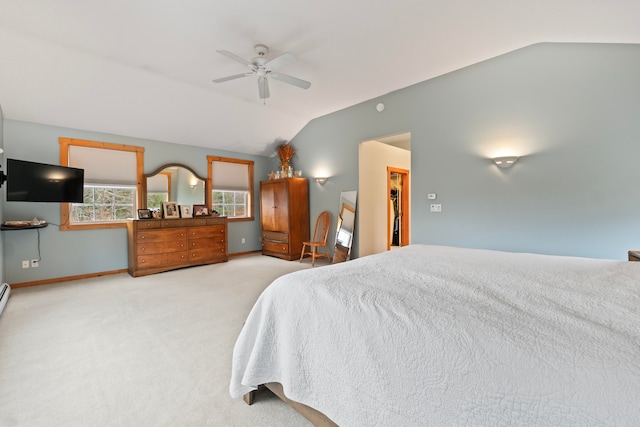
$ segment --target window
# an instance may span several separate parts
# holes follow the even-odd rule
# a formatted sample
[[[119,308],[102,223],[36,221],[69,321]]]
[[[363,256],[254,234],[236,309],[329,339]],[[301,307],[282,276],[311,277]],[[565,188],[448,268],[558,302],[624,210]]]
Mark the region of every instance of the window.
[[[227,216],[231,220],[253,220],[253,171],[254,161],[212,156],[208,156],[209,172],[208,171],[209,186],[212,190],[212,209],[218,211],[219,214]]]
[[[116,187],[112,186],[90,185],[84,185],[83,203],[72,204],[71,209],[71,223],[111,222],[135,217],[134,213],[136,208],[136,188],[133,186],[124,186]]]
[[[125,227],[127,219],[134,218],[137,207],[141,205],[139,184],[142,178],[144,149],[140,147],[64,138],[60,138],[60,165],[82,168],[85,172],[84,192],[83,203],[61,203],[62,230]]]
[[[146,207],[149,209],[162,209],[162,202],[167,202],[171,200],[171,173],[162,171],[153,176],[147,178],[147,201]]]
[[[249,197],[247,191],[237,191],[217,190],[213,190],[212,195],[212,209],[216,211],[220,214],[230,218],[235,217],[243,217],[247,216],[247,206]]]

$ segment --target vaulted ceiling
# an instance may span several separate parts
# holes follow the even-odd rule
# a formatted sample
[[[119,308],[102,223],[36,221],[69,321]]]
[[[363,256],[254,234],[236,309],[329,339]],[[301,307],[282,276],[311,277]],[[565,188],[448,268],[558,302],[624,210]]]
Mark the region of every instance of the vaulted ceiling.
[[[0,102],[4,118],[256,154],[264,153],[276,138],[290,139],[312,119],[410,85],[539,42],[640,43],[640,2],[625,0],[449,0],[320,0],[178,0],[84,0],[0,0]],[[289,51],[297,60],[278,71],[312,82],[308,91],[270,79],[270,99],[260,100],[255,75],[217,84],[212,79],[245,72],[246,68],[215,51],[224,49],[248,60],[255,56],[254,44],[265,44],[270,48],[269,59]]]

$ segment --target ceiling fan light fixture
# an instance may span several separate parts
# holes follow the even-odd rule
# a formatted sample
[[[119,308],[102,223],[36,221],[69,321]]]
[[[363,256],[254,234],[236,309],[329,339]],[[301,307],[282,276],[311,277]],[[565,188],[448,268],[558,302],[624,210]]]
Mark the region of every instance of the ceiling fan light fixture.
[[[228,51],[222,50],[217,50],[217,52],[251,69],[251,72],[214,79],[213,82],[220,83],[252,75],[256,75],[258,78],[259,99],[264,99],[269,97],[269,91],[267,77],[271,77],[276,80],[304,89],[308,89],[311,86],[310,82],[279,72],[274,71],[294,61],[295,57],[289,53],[284,53],[269,61],[265,56],[269,51],[268,47],[262,44],[257,44],[253,47],[258,56],[253,58],[250,62]]]

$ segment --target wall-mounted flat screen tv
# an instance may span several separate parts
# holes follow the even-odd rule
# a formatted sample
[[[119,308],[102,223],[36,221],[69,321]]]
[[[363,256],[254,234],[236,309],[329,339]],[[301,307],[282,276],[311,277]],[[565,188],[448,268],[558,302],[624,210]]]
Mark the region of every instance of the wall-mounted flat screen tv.
[[[11,159],[7,159],[7,186],[6,201],[44,202],[64,202],[83,203],[84,170],[82,169]]]

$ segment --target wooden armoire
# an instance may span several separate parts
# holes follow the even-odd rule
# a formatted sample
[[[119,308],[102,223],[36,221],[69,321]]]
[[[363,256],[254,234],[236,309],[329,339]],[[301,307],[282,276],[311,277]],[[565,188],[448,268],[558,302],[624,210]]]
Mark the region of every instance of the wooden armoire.
[[[288,260],[300,259],[302,242],[309,240],[310,233],[308,182],[307,178],[284,178],[261,182],[260,201],[260,208],[262,232],[262,254],[273,256]]]

